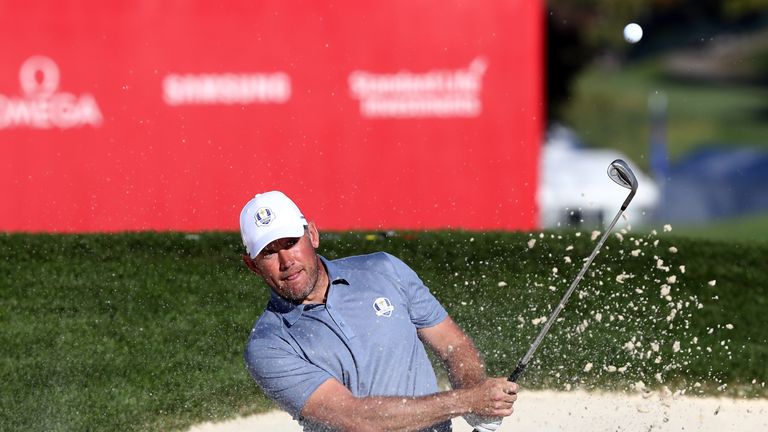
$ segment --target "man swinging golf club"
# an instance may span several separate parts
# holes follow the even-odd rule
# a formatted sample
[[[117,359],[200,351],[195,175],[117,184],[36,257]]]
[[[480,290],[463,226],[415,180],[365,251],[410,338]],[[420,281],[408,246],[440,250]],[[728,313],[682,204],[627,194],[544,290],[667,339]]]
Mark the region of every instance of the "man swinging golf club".
[[[300,422],[307,431],[451,431],[451,418],[462,416],[478,431],[495,431],[503,417],[512,414],[518,386],[504,378],[487,378],[482,360],[472,341],[454,322],[412,269],[394,256],[383,253],[329,260],[317,254],[320,238],[315,224],[306,220],[295,203],[280,191],[261,193],[246,204],[240,215],[241,236],[246,249],[243,260],[247,267],[262,278],[272,291],[265,310],[254,326],[245,350],[246,367],[263,392]],[[440,392],[424,344],[446,365],[453,390]]]

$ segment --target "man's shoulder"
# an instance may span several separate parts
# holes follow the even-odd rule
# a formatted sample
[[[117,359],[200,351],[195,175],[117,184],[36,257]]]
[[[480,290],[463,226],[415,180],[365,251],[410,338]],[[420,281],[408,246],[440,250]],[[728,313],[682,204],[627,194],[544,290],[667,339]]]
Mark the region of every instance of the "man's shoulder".
[[[356,273],[360,272],[369,273],[373,273],[381,275],[394,275],[399,273],[399,267],[406,265],[400,259],[386,252],[377,252],[369,254],[351,256],[335,259],[330,261],[336,270],[339,270],[345,273]]]
[[[250,334],[248,343],[249,345],[258,344],[271,344],[282,339],[284,335],[284,327],[282,318],[268,307],[259,317],[254,324]]]
[[[374,252],[374,253],[350,256],[331,260],[332,263],[340,267],[353,269],[369,267],[376,267],[389,262],[394,257],[388,253],[384,252]]]

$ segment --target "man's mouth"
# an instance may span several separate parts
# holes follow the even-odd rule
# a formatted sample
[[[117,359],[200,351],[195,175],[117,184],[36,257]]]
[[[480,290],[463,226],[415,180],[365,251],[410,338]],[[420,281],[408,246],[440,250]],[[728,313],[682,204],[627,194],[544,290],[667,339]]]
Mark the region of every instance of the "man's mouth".
[[[288,282],[296,280],[299,276],[301,272],[301,270],[300,270],[283,278],[284,281]]]

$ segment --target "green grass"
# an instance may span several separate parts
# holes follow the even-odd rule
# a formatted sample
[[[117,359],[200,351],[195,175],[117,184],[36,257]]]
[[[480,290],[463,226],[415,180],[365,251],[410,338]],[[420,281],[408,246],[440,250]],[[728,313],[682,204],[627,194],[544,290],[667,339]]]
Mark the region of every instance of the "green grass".
[[[116,236],[7,236],[1,237],[0,286],[0,346],[4,347],[0,372],[4,384],[0,399],[0,422],[5,430],[76,431],[87,430],[158,430],[232,412],[263,407],[265,402],[252,398],[256,391],[242,368],[241,348],[260,301],[239,265],[233,236],[204,236],[199,240],[188,240],[182,235],[139,234]]]
[[[245,371],[241,354],[251,326],[267,300],[266,288],[240,264],[239,236],[235,233],[207,233],[198,235],[144,233],[112,235],[0,235],[0,425],[8,431],[155,430],[182,430],[194,423],[264,410],[271,406]],[[768,273],[765,269],[768,245],[759,242],[738,244],[661,235],[637,234],[611,238],[539,350],[521,384],[529,388],[626,389],[639,380],[650,386],[667,386],[693,393],[768,396],[762,383],[768,380]],[[407,233],[371,241],[362,233],[325,233],[320,250],[329,258],[384,249],[402,258],[419,273],[458,322],[476,339],[492,374],[507,375],[540,328],[531,321],[549,314],[595,244],[586,233],[501,233],[433,232]],[[671,301],[660,297],[661,286],[673,273],[678,279],[671,286]],[[632,338],[643,346],[632,353],[623,348]],[[606,371],[610,367],[627,368],[623,373]],[[633,275],[619,284],[617,275]],[[670,271],[657,268],[659,258]],[[667,322],[672,308],[679,311]]]
[[[714,221],[710,223],[705,224],[683,225],[675,226],[674,233],[688,237],[702,239],[718,240],[727,241],[733,243],[748,243],[757,242],[768,243],[768,214],[755,214]]]
[[[668,102],[667,135],[670,158],[676,160],[703,143],[716,143],[739,146],[748,145],[768,148],[768,89],[765,85],[742,83],[715,84],[706,82],[671,80],[664,75],[659,58],[655,58],[637,63],[629,63],[620,68],[589,67],[576,82],[571,100],[563,110],[563,117],[567,124],[573,127],[588,144],[599,147],[610,147],[624,152],[644,170],[648,170],[650,116],[648,106],[649,97],[658,93],[665,94]]]

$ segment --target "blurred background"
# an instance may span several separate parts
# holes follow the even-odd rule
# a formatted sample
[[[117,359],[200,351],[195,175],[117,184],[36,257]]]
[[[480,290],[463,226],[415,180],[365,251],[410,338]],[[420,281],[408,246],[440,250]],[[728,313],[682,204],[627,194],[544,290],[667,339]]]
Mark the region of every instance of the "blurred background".
[[[766,239],[768,196],[764,190],[768,182],[768,46],[768,2],[747,0],[711,1],[666,0],[594,1],[547,1],[547,68],[548,136],[543,151],[544,182],[554,178],[571,151],[582,157],[607,151],[625,154],[635,167],[648,175],[656,192],[639,203],[648,209],[644,221],[655,225],[672,224],[674,229],[693,235],[737,239]],[[642,26],[643,36],[637,43],[629,43],[620,37],[622,27],[632,21]],[[548,218],[545,206],[542,212],[545,226],[568,222],[567,215]],[[584,214],[585,222],[591,216],[589,204],[574,203]],[[539,198],[546,207],[546,195]]]
[[[238,208],[256,191],[284,189],[326,229],[518,229],[597,228],[614,214],[626,193],[608,180],[604,171],[611,160],[624,157],[636,171],[642,186],[628,212],[628,223],[639,229],[658,229],[667,224],[686,234],[731,239],[768,240],[768,32],[768,0],[582,0],[443,2],[395,1],[386,5],[345,1],[309,5],[290,1],[234,2],[223,6],[199,2],[129,2],[117,7],[93,1],[27,3],[0,0],[1,33],[7,48],[0,56],[0,231],[77,232],[156,230],[235,230]],[[640,40],[626,41],[622,30],[631,22],[643,28]]]

